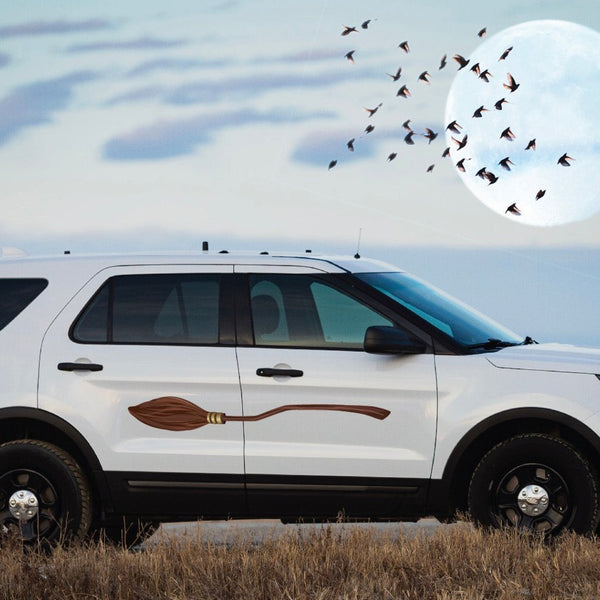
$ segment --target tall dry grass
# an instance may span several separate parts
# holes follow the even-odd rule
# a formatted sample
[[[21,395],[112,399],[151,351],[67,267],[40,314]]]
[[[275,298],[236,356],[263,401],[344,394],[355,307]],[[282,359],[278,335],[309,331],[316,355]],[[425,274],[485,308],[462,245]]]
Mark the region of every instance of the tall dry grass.
[[[135,553],[100,543],[68,548],[59,547],[51,555],[25,549],[15,541],[5,542],[0,552],[0,598],[8,600],[100,599],[105,600],[181,600],[185,599],[294,600],[490,599],[600,598],[600,546],[597,540],[568,534],[549,544],[539,539],[509,532],[487,532],[466,526],[439,530],[434,534],[409,537],[401,533],[384,536],[365,529],[330,527],[307,533],[292,527],[286,535],[254,544],[246,538],[219,544],[197,537],[164,538]]]

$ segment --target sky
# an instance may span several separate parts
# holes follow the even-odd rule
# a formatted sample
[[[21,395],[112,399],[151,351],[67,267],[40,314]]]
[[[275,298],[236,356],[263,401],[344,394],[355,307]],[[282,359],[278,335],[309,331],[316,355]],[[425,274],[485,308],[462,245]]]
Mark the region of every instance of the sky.
[[[533,303],[539,289],[566,272],[589,293],[600,292],[598,265],[600,215],[557,227],[532,227],[504,217],[484,206],[464,184],[451,161],[443,158],[446,100],[458,70],[452,55],[469,56],[482,42],[477,33],[486,26],[488,38],[518,23],[541,19],[567,20],[600,31],[600,4],[595,0],[508,0],[501,2],[426,0],[306,0],[302,2],[214,0],[107,0],[101,3],[88,0],[3,0],[0,21],[0,134],[1,194],[0,246],[17,246],[32,253],[180,249],[196,249],[207,239],[213,247],[300,250],[307,248],[353,254],[360,243],[361,252],[380,258],[418,257],[414,262],[462,295],[468,273],[453,278],[447,268],[431,269],[428,251],[471,257],[484,270],[492,267],[481,258],[489,255],[500,278],[511,276],[496,263],[504,257],[518,279],[532,274],[515,268],[514,255],[535,272],[524,301]],[[408,118],[417,133],[414,146],[405,145],[402,124]],[[430,145],[420,133],[426,126],[441,134]],[[414,91],[409,99],[395,95],[403,80]],[[427,69],[431,74],[430,85],[417,81],[417,74]],[[471,284],[474,299],[486,303],[494,294],[480,295]],[[404,70],[398,83],[390,77],[400,65]],[[342,37],[344,25],[357,27],[358,31]],[[408,39],[411,51],[405,54],[397,45]],[[573,296],[563,294],[559,300],[568,308]],[[448,66],[437,69],[443,54],[448,54]],[[348,151],[346,141],[355,137],[355,152]],[[383,104],[372,117],[364,110]],[[376,124],[372,134],[363,132],[369,123]],[[354,49],[354,64],[344,57]],[[359,25],[370,18],[367,30]]]

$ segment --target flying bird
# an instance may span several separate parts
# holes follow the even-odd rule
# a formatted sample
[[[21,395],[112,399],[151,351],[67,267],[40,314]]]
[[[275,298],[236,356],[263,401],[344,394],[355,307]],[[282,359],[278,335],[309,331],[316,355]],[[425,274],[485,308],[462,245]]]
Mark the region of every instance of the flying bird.
[[[493,173],[487,170],[484,174],[485,179],[489,180],[488,181],[488,185],[491,185],[495,183],[498,179],[498,177]]]
[[[408,53],[410,50],[409,46],[408,41],[402,41],[404,42],[400,43],[398,47],[402,49],[404,52]]]
[[[426,128],[426,133],[422,135],[424,135],[424,137],[428,138],[429,142],[429,144],[436,138],[438,134],[434,132],[429,128]]]
[[[446,130],[450,130],[450,131],[458,134],[460,133],[460,129],[463,127],[459,125],[456,120],[454,120],[446,126]]]
[[[330,170],[337,165],[337,160],[332,160],[329,162],[328,169],[329,170]]]
[[[511,161],[510,161],[509,157],[506,157],[501,160],[497,163],[500,165],[507,171],[511,171],[510,166],[515,164]]]
[[[481,178],[481,179],[485,179],[486,174],[487,172],[486,167],[483,167],[477,171],[475,175]]]
[[[558,159],[557,164],[567,167],[571,166],[569,162],[568,161],[572,160],[576,160],[575,159],[569,156],[565,153]]]
[[[482,112],[487,111],[489,110],[485,108],[484,107],[483,105],[476,109],[472,116],[474,118],[479,118],[483,117]]]
[[[545,195],[546,191],[541,189],[536,193],[536,201],[540,199]]]
[[[452,140],[457,144],[457,151],[458,151],[465,147],[466,143],[467,145],[468,136],[469,135],[465,134],[462,140],[458,140],[452,136]]]
[[[463,158],[456,163],[456,165],[457,169],[462,172],[465,172],[466,170],[464,166],[464,161],[467,159]]]
[[[531,150],[529,149],[535,150],[536,148],[536,139],[534,138],[530,140],[525,148],[525,150]]]
[[[341,34],[342,36],[346,36],[353,32],[357,32],[358,30],[357,31],[356,27],[352,27],[343,25],[343,29],[344,28]]]
[[[511,131],[510,127],[505,128],[500,135],[500,139],[504,138],[508,140],[508,141],[512,141],[515,137],[514,133]]]
[[[414,136],[414,131],[410,130],[404,138],[405,143],[410,145],[414,145],[415,142],[414,141],[412,138],[413,134]]]
[[[521,212],[516,205],[516,203],[513,203],[506,209],[505,214],[510,212],[510,213],[520,217],[521,213]]]
[[[469,62],[470,59],[466,59],[462,56],[459,54],[454,54],[453,59],[460,65],[458,70],[460,70],[465,67],[466,67]]]
[[[470,71],[475,73],[477,75],[481,74],[480,73],[480,67],[479,63],[475,63],[475,64],[471,66]]]
[[[389,154],[387,158],[387,161],[390,162],[396,158],[397,154],[396,152],[393,152]]]
[[[398,68],[395,74],[385,73],[390,77],[391,77],[393,81],[397,81],[400,77],[401,75],[402,67],[398,67]]]
[[[353,152],[354,150],[354,146],[355,138],[351,138],[346,144],[348,149]]]
[[[371,109],[364,107],[363,107],[366,112],[367,110],[368,116],[369,118],[373,116],[378,110],[382,105],[382,103],[379,103],[376,107]]]
[[[410,124],[410,119],[407,119],[402,125],[403,128],[408,131],[412,131],[412,129],[409,124]]]
[[[485,82],[489,82],[489,77],[493,77],[491,73],[486,69],[479,74],[479,78],[484,80]]]
[[[432,165],[429,165],[426,171],[427,173],[431,173],[433,170],[435,166],[435,164],[430,164]]]
[[[485,36],[487,32],[487,28],[485,27],[479,31],[477,35],[481,38]]]
[[[446,147],[441,156],[443,158],[448,157],[450,154],[450,147]]]
[[[503,97],[494,104],[496,110],[502,110],[502,106],[504,103],[508,103],[508,101]]]
[[[509,73],[507,73],[508,83],[503,83],[503,87],[507,89],[512,93],[513,92],[518,88],[520,84],[516,83],[516,82],[513,76]]]
[[[365,21],[361,24],[361,28],[363,29],[367,29],[371,21],[371,19]]]
[[[447,62],[447,54],[444,54],[441,59],[440,64],[438,70],[440,70],[444,68],[446,66]]]
[[[345,58],[351,63],[354,64],[355,62],[353,55],[354,55],[355,50],[351,50],[353,51],[350,51],[345,54]]]
[[[369,124],[364,130],[366,134],[368,134],[372,132],[375,128],[375,126],[371,124]]]
[[[505,50],[502,54],[498,60],[498,61],[505,60],[510,52],[512,51],[513,47],[514,46],[511,46]]]
[[[419,75],[418,80],[423,81],[429,84],[430,82],[428,78],[430,77],[430,75],[428,71],[424,71]]]
[[[397,96],[401,96],[405,98],[410,97],[411,95],[406,85],[403,85],[398,91],[396,95]]]

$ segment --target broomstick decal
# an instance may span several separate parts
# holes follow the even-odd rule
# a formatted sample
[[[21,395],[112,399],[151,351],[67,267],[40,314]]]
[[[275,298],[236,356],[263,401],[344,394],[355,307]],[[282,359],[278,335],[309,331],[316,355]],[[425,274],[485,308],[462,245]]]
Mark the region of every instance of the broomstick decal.
[[[299,410],[319,410],[338,411],[356,413],[382,420],[390,414],[389,410],[373,406],[324,404],[314,404],[284,405],[253,416],[231,416],[221,412],[209,412],[187,400],[172,396],[167,396],[154,399],[128,408],[129,412],[137,419],[143,423],[152,427],[172,431],[192,430],[210,424],[224,424],[230,421],[258,421],[286,411]]]

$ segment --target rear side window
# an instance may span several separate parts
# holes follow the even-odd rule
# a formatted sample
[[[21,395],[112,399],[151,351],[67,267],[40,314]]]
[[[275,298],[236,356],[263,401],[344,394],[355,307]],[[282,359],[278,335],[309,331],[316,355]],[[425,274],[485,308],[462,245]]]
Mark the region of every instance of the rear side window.
[[[157,274],[153,275],[131,275],[114,277],[107,281],[95,295],[73,325],[71,335],[75,342],[90,343],[139,344],[194,344],[198,345],[215,344],[219,342],[220,274]]]
[[[5,278],[0,280],[0,331],[27,307],[48,285],[48,281],[44,279],[18,278]]]

